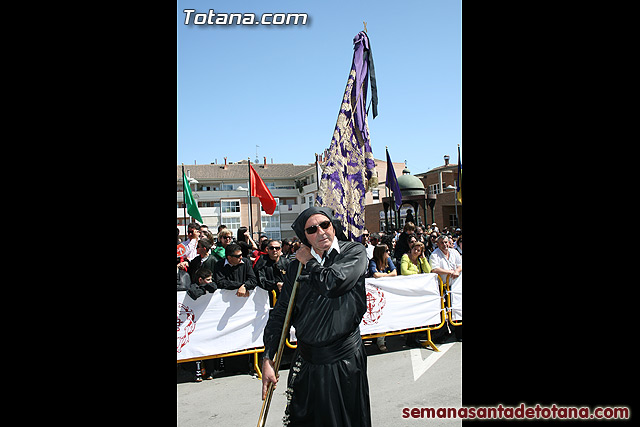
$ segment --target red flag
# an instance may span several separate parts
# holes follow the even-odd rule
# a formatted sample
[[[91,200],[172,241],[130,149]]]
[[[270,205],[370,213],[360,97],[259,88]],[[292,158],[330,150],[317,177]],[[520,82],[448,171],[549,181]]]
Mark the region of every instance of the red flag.
[[[276,206],[276,202],[266,185],[251,165],[250,166],[250,177],[251,195],[252,197],[257,196],[260,200],[265,212],[270,215],[274,213]]]

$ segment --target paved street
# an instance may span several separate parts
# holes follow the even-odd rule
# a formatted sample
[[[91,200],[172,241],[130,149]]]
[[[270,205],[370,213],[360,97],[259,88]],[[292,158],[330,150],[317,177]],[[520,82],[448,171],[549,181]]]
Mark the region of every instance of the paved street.
[[[453,335],[443,344],[438,345],[440,352],[435,352],[430,349],[410,349],[403,346],[405,338],[401,335],[387,337],[388,353],[381,353],[375,344],[375,339],[365,341],[368,357],[368,373],[373,426],[416,426],[420,425],[441,426],[461,426],[461,421],[457,419],[422,419],[402,418],[403,408],[422,407],[460,407],[462,398],[462,342],[455,342]],[[261,381],[248,375],[232,375],[217,372],[215,379],[196,383],[181,383],[177,385],[178,427],[200,427],[216,425],[233,426],[256,426],[262,403],[260,398]],[[273,396],[266,426],[281,426],[286,400],[284,393],[288,369],[282,369],[280,373],[281,381]]]

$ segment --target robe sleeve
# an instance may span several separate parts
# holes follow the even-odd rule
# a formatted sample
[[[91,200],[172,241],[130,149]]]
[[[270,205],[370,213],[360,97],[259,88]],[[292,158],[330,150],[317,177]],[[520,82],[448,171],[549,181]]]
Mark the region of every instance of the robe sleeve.
[[[254,290],[257,285],[258,284],[256,276],[252,267],[250,263],[245,263],[245,278],[246,276],[244,283],[246,291],[247,290]]]
[[[234,290],[239,288],[242,284],[241,282],[237,282],[226,278],[223,269],[225,267],[217,265],[219,267],[214,273],[214,278],[213,278],[217,285],[218,289],[225,289]]]
[[[273,360],[277,351],[292,290],[299,263],[296,259],[290,263],[287,269],[287,273],[284,278],[284,282],[281,293],[277,300],[276,304],[273,309],[269,312],[269,319],[263,333],[263,340],[265,349],[263,354],[263,358]],[[295,308],[290,323],[291,324],[295,315]]]
[[[362,244],[356,243],[343,246],[340,254],[330,266],[326,267],[322,266],[317,260],[313,259],[307,262],[305,270],[309,273],[309,280],[303,284],[310,286],[319,294],[330,298],[336,298],[351,290],[356,284],[361,276],[366,274],[367,266],[366,249]]]

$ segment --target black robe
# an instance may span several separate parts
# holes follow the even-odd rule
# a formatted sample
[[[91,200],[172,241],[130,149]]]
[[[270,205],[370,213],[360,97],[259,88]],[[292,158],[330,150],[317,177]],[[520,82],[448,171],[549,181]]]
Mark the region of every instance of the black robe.
[[[239,288],[244,284],[246,290],[253,290],[257,285],[257,280],[255,274],[251,265],[251,261],[247,258],[242,258],[243,262],[235,266],[229,264],[225,264],[226,258],[217,262],[214,267],[213,275],[213,279],[216,284],[218,289],[224,289],[235,290]]]
[[[277,286],[277,282],[284,282],[284,277],[283,272],[286,272],[290,262],[286,257],[280,256],[279,260],[276,262],[267,255],[262,255],[257,261],[254,267],[254,272],[257,278],[258,286],[269,292],[273,290],[275,291],[277,296],[281,293]]]
[[[316,259],[311,259],[302,271],[300,284],[292,316],[292,324],[296,329],[298,348],[293,359],[287,383],[288,401],[283,422],[293,426],[371,426],[371,421],[366,356],[359,329],[359,325],[366,308],[365,278],[367,266],[366,252],[363,244],[339,240],[340,254],[333,250],[326,256],[323,267]],[[295,260],[289,265],[281,294],[269,316],[269,320],[264,331],[265,358],[273,359],[277,349],[299,261]]]

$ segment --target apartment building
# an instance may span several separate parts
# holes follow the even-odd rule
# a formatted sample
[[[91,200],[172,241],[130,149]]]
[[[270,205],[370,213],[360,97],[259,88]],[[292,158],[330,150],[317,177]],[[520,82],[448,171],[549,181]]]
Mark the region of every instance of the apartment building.
[[[215,233],[219,224],[224,224],[235,234],[240,226],[250,226],[248,190],[249,170],[248,160],[232,163],[225,158],[225,164],[183,165],[204,223]],[[272,193],[278,204],[273,215],[265,214],[257,197],[251,197],[251,216],[255,239],[260,234],[265,234],[271,238],[291,238],[296,235],[291,228],[292,223],[303,210],[314,205],[318,189],[315,163],[303,165],[266,163],[266,156],[262,163],[252,163],[253,167]],[[389,193],[384,184],[387,165],[386,160],[374,159],[379,185],[365,194],[365,207],[366,227],[372,232],[384,229],[384,214],[381,202]],[[190,217],[184,218],[183,199],[182,166],[177,165],[177,225],[180,231],[180,237],[184,238],[184,224],[194,221]],[[393,162],[393,166],[397,177],[401,176],[406,164]],[[403,215],[410,206],[404,206],[400,211]]]
[[[248,160],[232,163],[225,158],[225,164],[184,165],[185,172],[190,183],[190,187],[198,204],[198,208],[204,222],[215,234],[219,225],[223,224],[235,234],[240,226],[250,226],[249,205],[249,169]],[[304,165],[266,163],[266,156],[263,163],[251,163],[255,170],[265,183],[276,200],[278,205],[272,216],[264,212],[257,197],[251,197],[251,219],[253,223],[254,239],[260,234],[265,234],[271,238],[292,238],[295,234],[290,227],[297,215],[309,206],[313,206],[317,192],[317,180],[315,163]],[[177,223],[181,237],[184,236],[184,224],[193,221],[190,217],[184,218],[183,199],[182,166],[177,165]]]

